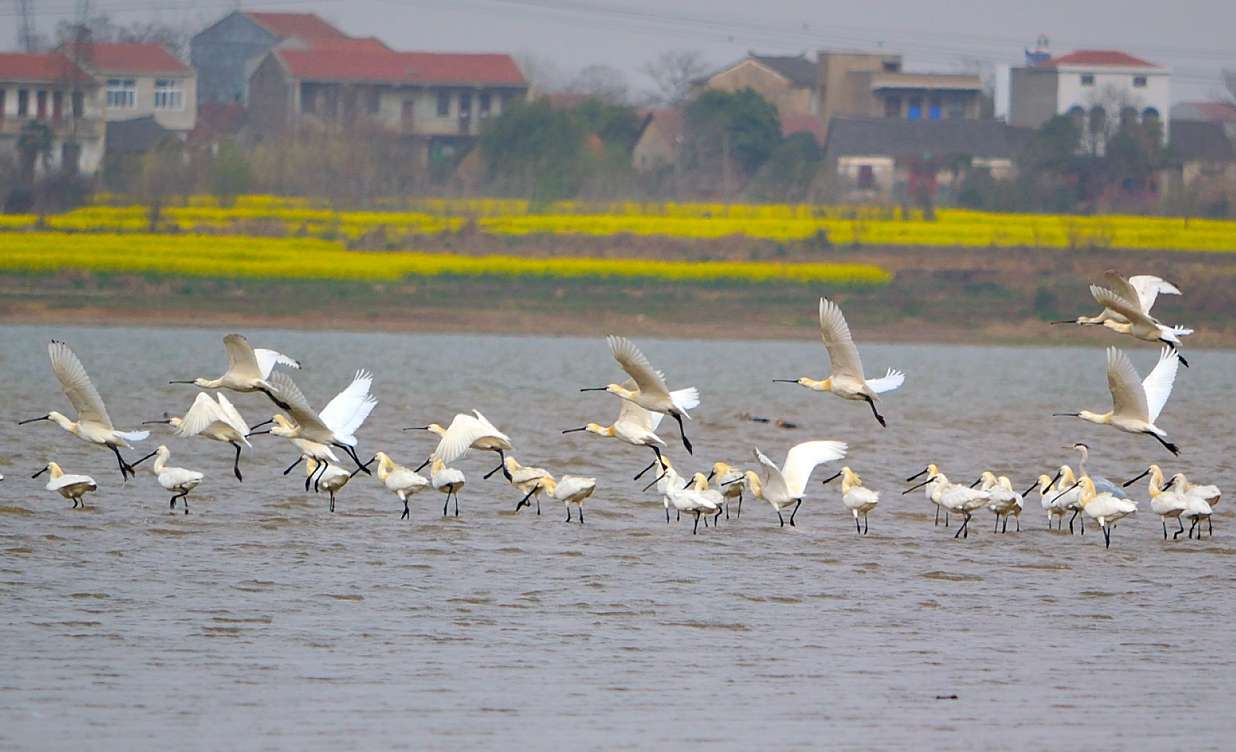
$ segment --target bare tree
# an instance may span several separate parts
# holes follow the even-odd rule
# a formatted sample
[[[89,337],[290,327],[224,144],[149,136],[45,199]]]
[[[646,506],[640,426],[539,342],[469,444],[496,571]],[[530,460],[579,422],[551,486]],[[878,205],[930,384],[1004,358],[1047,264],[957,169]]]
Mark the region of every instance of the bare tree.
[[[533,52],[517,52],[514,57],[525,78],[529,83],[534,95],[559,89],[563,86],[564,77],[558,65],[551,60]]]
[[[116,23],[104,12],[87,17],[83,23],[72,21],[62,21],[57,25],[56,34],[57,42],[61,44],[71,44],[80,40],[85,33],[94,42],[135,42],[160,44],[182,59],[186,57],[191,33],[190,29],[185,25],[176,26],[156,21],[135,21],[126,25]]]
[[[626,103],[629,92],[629,86],[625,74],[615,68],[604,65],[591,65],[584,68],[568,83],[566,90],[571,93],[586,95],[610,103]]]
[[[649,97],[653,103],[671,106],[679,105],[689,96],[692,83],[706,74],[709,68],[701,53],[693,50],[670,50],[661,53],[641,67],[640,71],[651,79],[655,86]]]

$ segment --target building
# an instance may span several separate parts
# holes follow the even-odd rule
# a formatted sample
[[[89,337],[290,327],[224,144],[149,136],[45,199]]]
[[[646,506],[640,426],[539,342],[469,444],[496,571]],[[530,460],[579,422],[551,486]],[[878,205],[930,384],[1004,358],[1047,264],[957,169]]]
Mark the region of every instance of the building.
[[[98,81],[62,53],[35,53],[0,53],[0,154],[12,155],[19,163],[23,172],[29,177],[46,168],[91,174],[97,172],[103,156],[106,129]],[[29,134],[37,130],[50,137],[50,151],[41,156],[30,152],[23,154],[19,146],[24,133]]]
[[[1117,50],[1080,50],[1049,58],[1040,64],[1011,69],[1009,77],[1009,124],[1019,127],[1037,128],[1056,115],[1069,115],[1077,120],[1095,153],[1101,153],[1104,140],[1120,123],[1132,120],[1159,123],[1164,139],[1169,139],[1168,116],[1171,108],[1170,70]]]
[[[896,118],[853,118],[839,117],[832,120],[824,147],[825,159],[843,181],[847,200],[865,200],[916,195],[923,191],[933,195],[942,189],[953,189],[955,180],[972,169],[988,170],[995,178],[1009,177],[1014,172],[1014,159],[1032,132],[992,120],[908,120]]]
[[[1223,122],[1195,120],[1182,120],[1174,122],[1172,138],[1168,151],[1170,165],[1169,172],[1175,180],[1168,181],[1170,185],[1193,187],[1202,193],[1222,190],[1236,195],[1236,147]]]
[[[466,54],[392,51],[369,40],[335,40],[302,48],[280,45],[267,54],[254,71],[249,84],[250,123],[257,133],[267,135],[301,127],[374,127],[394,135],[412,137],[424,141],[428,154],[455,153],[468,147],[479,135],[482,123],[528,95],[528,83],[511,56],[503,54]]]
[[[752,54],[696,83],[695,93],[709,88],[731,91],[749,87],[774,104],[783,118],[809,115],[817,118],[826,134],[831,119],[837,117],[897,118],[906,120],[975,119],[983,116],[983,83],[979,76],[968,74],[904,72],[902,55],[888,53],[846,52],[821,50],[813,62],[805,56],[779,57]]]
[[[183,135],[195,128],[197,108],[196,77],[195,70],[182,62],[161,45],[150,43],[103,43],[95,42],[74,47],[66,46],[61,49],[103,85],[103,116],[109,123],[151,117],[158,126]]]
[[[677,165],[683,141],[684,129],[684,118],[681,110],[670,108],[651,110],[645,114],[640,132],[632,151],[632,165],[638,172],[651,172]]]
[[[234,11],[195,35],[190,42],[190,61],[198,76],[198,99],[203,102],[234,102],[247,103],[249,79],[258,63],[278,44],[290,41],[305,45],[328,40],[348,39],[348,35],[313,13],[287,13]]]

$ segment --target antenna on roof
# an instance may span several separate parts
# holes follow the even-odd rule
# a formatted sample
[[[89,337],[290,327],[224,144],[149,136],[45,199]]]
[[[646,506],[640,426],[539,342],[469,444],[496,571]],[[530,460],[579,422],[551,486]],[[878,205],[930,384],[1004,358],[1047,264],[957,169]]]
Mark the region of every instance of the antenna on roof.
[[[18,41],[19,47],[30,53],[36,52],[37,42],[34,29],[33,10],[33,0],[17,0],[17,7],[20,18],[18,28]]]

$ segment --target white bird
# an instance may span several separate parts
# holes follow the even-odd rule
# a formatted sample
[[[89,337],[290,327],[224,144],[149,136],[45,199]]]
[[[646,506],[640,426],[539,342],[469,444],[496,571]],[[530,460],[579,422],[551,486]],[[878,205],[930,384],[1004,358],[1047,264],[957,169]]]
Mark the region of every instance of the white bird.
[[[726,520],[730,518],[729,512],[731,503],[736,499],[738,506],[735,517],[740,519],[744,488],[746,484],[738,482],[744,480],[744,473],[741,469],[735,468],[723,462],[715,462],[712,467],[710,472],[706,479],[710,482],[715,478],[725,500]]]
[[[926,486],[929,500],[946,511],[946,526],[948,512],[963,514],[964,519],[954,536],[955,539],[961,536],[968,538],[968,524],[974,512],[988,505],[992,499],[989,493],[952,482],[932,464],[925,470],[906,480],[911,481],[925,473],[929,476],[920,483],[902,492],[906,494],[918,488]]]
[[[553,478],[547,471],[541,468],[524,466],[513,456],[509,455],[502,459],[511,485],[515,486],[525,496],[514,506],[517,513],[522,507],[531,505],[530,499],[536,497],[537,513],[540,516],[540,497],[544,488],[538,481],[544,478]]]
[[[156,450],[133,463],[134,467],[148,459],[155,458],[152,468],[152,472],[160,486],[166,490],[173,492],[169,508],[174,509],[177,499],[183,499],[185,515],[189,514],[189,507],[187,499],[188,494],[200,484],[205,475],[201,472],[178,467],[167,466],[167,462],[170,456],[170,450],[164,445],[160,445]]]
[[[100,396],[79,359],[65,342],[51,340],[48,350],[53,372],[60,383],[66,397],[76,412],[77,422],[58,412],[52,411],[40,417],[19,421],[18,426],[44,420],[53,422],[70,433],[87,442],[107,447],[114,453],[124,479],[131,475],[136,475],[132,465],[126,462],[120,453],[119,448],[131,448],[130,442],[139,442],[149,437],[149,431],[124,432],[115,429]]]
[[[97,491],[97,484],[93,478],[87,475],[71,474],[66,474],[56,462],[49,462],[43,468],[30,477],[37,478],[45,472],[49,473],[49,479],[45,487],[47,490],[57,492],[63,497],[73,501],[73,508],[81,507],[85,509],[84,497],[86,493]]]
[[[662,374],[653,367],[645,355],[627,338],[610,335],[607,342],[615,359],[637,386],[634,390],[619,384],[610,384],[604,387],[584,388],[579,391],[606,391],[623,399],[631,401],[648,411],[673,416],[678,423],[682,442],[689,453],[693,453],[692,446],[685,433],[683,418],[690,419],[688,412],[699,404],[699,391],[693,387],[670,392]]]
[[[673,506],[678,513],[695,514],[693,534],[697,534],[700,517],[715,517],[720,511],[720,494],[716,492],[709,493],[683,487],[683,479],[671,465],[665,469],[655,482],[667,503],[667,522],[668,520],[668,507]],[[707,519],[704,524],[707,528]]]
[[[245,337],[239,334],[228,334],[223,339],[228,358],[228,368],[222,376],[214,379],[199,377],[189,380],[171,380],[170,384],[193,384],[205,389],[226,389],[244,393],[263,392],[277,405],[286,410],[290,409],[289,405],[278,396],[273,382],[269,380],[276,364],[298,369],[302,367],[298,361],[273,350],[253,348]]]
[[[1040,493],[1041,508],[1047,514],[1048,528],[1051,529],[1052,521],[1056,520],[1058,529],[1062,529],[1064,515],[1071,511],[1080,512],[1080,505],[1076,502],[1081,493],[1075,488],[1065,491],[1075,484],[1076,477],[1069,465],[1061,465],[1054,477],[1050,477],[1045,474],[1040,475],[1036,484],[1027,489],[1023,495],[1029,494],[1037,487]],[[1072,533],[1072,519],[1070,519],[1071,531]]]
[[[1137,275],[1126,279],[1114,270],[1110,269],[1104,272],[1106,287],[1126,299],[1137,304],[1142,313],[1149,314],[1155,303],[1159,294],[1181,295],[1181,291],[1174,285],[1156,276],[1148,275]],[[1073,320],[1055,321],[1050,323],[1057,324],[1104,325],[1109,321],[1119,324],[1125,324],[1129,321],[1120,313],[1105,307],[1098,316],[1090,317],[1080,316]]]
[[[1100,493],[1096,489],[1093,480],[1083,475],[1077,482],[1082,491],[1080,501],[1085,514],[1098,522],[1104,534],[1105,540],[1105,547],[1110,547],[1110,527],[1114,522],[1137,512],[1137,503],[1127,499],[1121,499],[1107,492]]]
[[[314,411],[303,394],[290,377],[281,372],[274,375],[271,380],[277,394],[286,405],[293,422],[278,414],[272,419],[276,426],[269,433],[291,440],[301,450],[302,458],[312,457],[322,465],[315,483],[320,483],[320,475],[332,463],[338,464],[338,460],[330,450],[331,446],[344,449],[362,471],[369,473],[367,467],[361,463],[355,452],[357,441],[355,434],[376,406],[378,401],[370,394],[373,378],[369,372],[361,370],[356,372],[351,383],[330,401],[319,413]],[[285,474],[298,464],[294,463]]]
[[[594,493],[596,485],[596,479],[582,476],[566,475],[557,480],[548,474],[536,480],[537,486],[552,498],[563,502],[566,508],[567,516],[565,522],[569,523],[571,519],[571,504],[575,505],[578,512],[580,525],[584,524],[582,507],[584,502]]]
[[[193,404],[183,417],[169,417],[162,420],[144,421],[144,424],[168,424],[176,431],[176,435],[184,438],[196,436],[231,445],[235,449],[234,474],[238,481],[244,481],[238,465],[243,446],[252,448],[248,438],[251,429],[238,411],[221,392],[213,400],[206,392],[199,392]],[[262,426],[272,422],[267,420]]]
[[[1006,476],[997,476],[990,471],[984,471],[976,483],[981,491],[987,492],[990,496],[988,507],[995,515],[995,532],[1007,532],[1007,523],[1009,516],[1016,518],[1018,532],[1020,528],[1020,514],[1024,505],[1023,495],[1014,491],[1010,479]],[[1003,527],[1001,527],[1001,520],[1003,516]]]
[[[329,506],[329,512],[335,512],[336,493],[344,487],[352,477],[351,473],[336,466],[329,466],[322,471],[318,479],[319,487],[326,490],[329,494],[330,501]],[[318,461],[309,457],[306,461],[307,477],[312,477],[318,470]]]
[[[1151,435],[1175,455],[1180,453],[1178,447],[1167,439],[1167,433],[1154,425],[1170,395],[1178,368],[1179,353],[1169,348],[1163,348],[1159,362],[1144,380],[1140,380],[1137,371],[1125,353],[1113,346],[1107,349],[1107,377],[1114,408],[1107,413],[1099,414],[1084,410],[1074,413],[1055,413],[1056,416],[1077,417],[1092,423],[1112,426],[1127,433]]]
[[[684,486],[684,490],[690,489],[699,493],[717,509],[713,519],[714,526],[717,523],[726,500],[724,492],[710,487],[710,476],[706,476],[700,472],[695,472]]]
[[[1188,537],[1192,538],[1193,530],[1197,529],[1197,538],[1200,542],[1202,536],[1201,523],[1205,519],[1209,525],[1213,512],[1212,508],[1202,497],[1186,496],[1186,508],[1180,516],[1191,521]],[[1209,534],[1213,537],[1212,529]]]
[[[563,434],[578,432],[586,432],[615,439],[633,446],[650,448],[654,453],[656,459],[632,479],[637,480],[656,465],[661,464],[664,470],[661,449],[668,445],[655,433],[663,418],[664,414],[648,411],[634,402],[624,399],[620,403],[618,416],[611,425],[605,426],[595,423],[589,423],[582,427],[563,430]],[[671,394],[679,395],[678,399],[685,404],[690,404],[688,392],[693,390],[682,390]],[[630,391],[637,389],[636,381],[629,379],[621,386]]]
[[[1159,465],[1151,464],[1147,469],[1137,476],[1123,483],[1126,488],[1149,474],[1148,489],[1151,511],[1160,517],[1162,525],[1164,539],[1167,539],[1166,519],[1176,519],[1180,529],[1174,534],[1173,539],[1185,531],[1180,517],[1188,505],[1183,487],[1176,483],[1179,476],[1171,478],[1171,482],[1165,482],[1165,477]]]
[[[446,467],[441,458],[436,456],[432,459],[431,468],[431,482],[434,489],[446,495],[443,510],[443,516],[447,516],[447,508],[452,496],[455,501],[455,516],[459,517],[458,492],[465,486],[465,477],[461,470]]]
[[[911,482],[924,475],[928,476],[925,480],[903,491],[902,496],[925,486],[925,497],[936,506],[935,516],[933,526],[938,526],[941,508],[940,501],[940,495],[942,490],[949,482],[947,478],[934,463],[929,463],[925,468],[914,475],[906,478],[906,482]],[[949,527],[948,512],[945,511],[945,526]]]
[[[1164,325],[1144,311],[1138,303],[1110,289],[1096,285],[1090,285],[1090,291],[1095,300],[1124,320],[1120,321],[1115,317],[1109,318],[1103,322],[1103,326],[1143,341],[1163,343],[1176,350],[1181,343],[1179,338],[1193,333],[1192,329]],[[1187,367],[1188,363],[1182,357],[1181,360]]]
[[[775,383],[794,383],[815,391],[829,392],[847,400],[866,401],[881,426],[886,426],[886,422],[875,406],[879,394],[897,389],[904,383],[904,372],[890,368],[884,376],[878,379],[866,379],[859,354],[853,340],[847,323],[840,309],[835,303],[822,298],[819,302],[819,320],[822,339],[829,354],[831,374],[823,380],[816,380],[806,377],[795,379],[772,379]]]
[[[847,444],[836,441],[808,441],[792,447],[787,454],[784,465],[780,468],[757,448],[754,452],[756,459],[764,468],[761,495],[777,511],[781,526],[786,524],[780,512],[791,504],[794,504],[789,523],[793,527],[796,513],[801,503],[811,474],[817,465],[842,459],[846,456]]]
[[[403,514],[398,518],[406,521],[412,514],[412,510],[408,506],[408,497],[425,490],[430,484],[429,479],[412,469],[395,462],[386,452],[376,452],[366,465],[370,464],[376,460],[378,464],[378,479],[387,490],[395,494],[403,504]],[[352,475],[361,471],[357,470]]]
[[[837,474],[823,481],[826,485],[840,476],[842,480],[842,497],[843,503],[851,512],[855,521],[856,529],[861,535],[866,535],[868,526],[868,514],[875,509],[879,501],[879,493],[864,487],[861,477],[847,466],[841,469]],[[860,513],[863,519],[861,527],[859,523],[859,517]]]
[[[501,463],[483,477],[487,479],[495,472],[502,471],[509,482],[510,476],[505,466],[505,452],[513,450],[510,438],[498,429],[477,410],[473,410],[473,415],[461,414],[455,415],[449,427],[443,428],[440,424],[432,423],[426,426],[409,427],[402,430],[426,430],[436,434],[440,437],[439,443],[431,455],[417,470],[421,470],[436,458],[441,459],[444,464],[449,465],[463,457],[472,449],[497,452]]]
[[[1180,481],[1191,504],[1195,501],[1201,502],[1213,511],[1214,507],[1218,505],[1221,498],[1221,490],[1214,484],[1201,485],[1190,482],[1182,473],[1177,473]],[[1208,525],[1208,534],[1213,534],[1212,525],[1209,512],[1205,515]]]

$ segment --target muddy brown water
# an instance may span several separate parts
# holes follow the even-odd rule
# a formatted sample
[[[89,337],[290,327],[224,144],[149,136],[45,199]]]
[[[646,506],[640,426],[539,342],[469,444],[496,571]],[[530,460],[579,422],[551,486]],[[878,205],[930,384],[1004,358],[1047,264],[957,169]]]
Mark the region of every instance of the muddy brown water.
[[[638,340],[675,386],[698,385],[704,400],[688,430],[697,448],[694,459],[663,429],[679,468],[700,470],[717,458],[750,465],[753,445],[780,460],[791,444],[816,437],[849,441],[849,464],[883,495],[866,537],[857,536],[835,488],[818,484],[836,469],[818,469],[794,528],[781,528],[768,505],[748,499],[741,515],[692,536],[688,522],[666,525],[659,500],[629,479],[648,459],[641,450],[562,429],[615,416],[615,397],[575,391],[619,377],[602,340],[252,331],[251,341],[298,356],[307,367],[294,377],[312,401],[321,405],[360,367],[374,370],[380,406],[360,433],[362,456],[381,448],[415,465],[433,448],[426,433],[398,431],[477,406],[512,436],[520,460],[556,471],[595,475],[600,483],[581,528],[548,502],[540,515],[511,512],[519,494],[488,472],[491,457],[467,457],[460,517],[442,518],[438,493],[414,497],[412,523],[399,522],[400,502],[360,475],[340,493],[337,513],[281,471],[295,455],[282,440],[259,436],[243,460],[244,484],[231,477],[229,447],[157,433],[142,448],[168,443],[174,463],[207,472],[187,515],[168,511],[168,497],[146,472],[123,486],[111,455],[44,423],[17,428],[14,420],[68,407],[51,377],[44,346],[55,335],[76,348],[122,428],[187,408],[196,390],[166,381],[222,371],[221,331],[0,327],[0,624],[0,747],[52,749],[215,748],[661,748],[872,747],[1229,749],[1236,723],[1225,709],[1236,690],[1236,543],[1229,495],[1218,509],[1213,540],[1165,542],[1138,485],[1143,511],[1115,529],[1110,551],[1094,531],[1083,537],[1047,531],[1037,494],[1028,499],[1019,534],[992,535],[990,514],[976,516],[968,541],[932,524],[932,509],[921,495],[901,496],[902,480],[933,459],[954,479],[968,482],[989,466],[1025,487],[1042,471],[1075,458],[1066,444],[1089,441],[1092,472],[1128,479],[1151,461],[1236,491],[1232,436],[1236,354],[1194,351],[1160,422],[1184,450],[1176,461],[1152,441],[1049,415],[1053,410],[1107,409],[1102,348],[863,346],[868,371],[903,367],[908,383],[881,403],[890,427],[880,431],[867,408],[769,380],[823,372],[826,360],[818,343]],[[79,512],[29,476],[49,459],[98,479],[102,490]],[[270,415],[263,397],[239,394],[234,401],[253,423]],[[1158,352],[1120,339],[1144,373]],[[749,421],[744,414],[792,421],[796,430]]]

